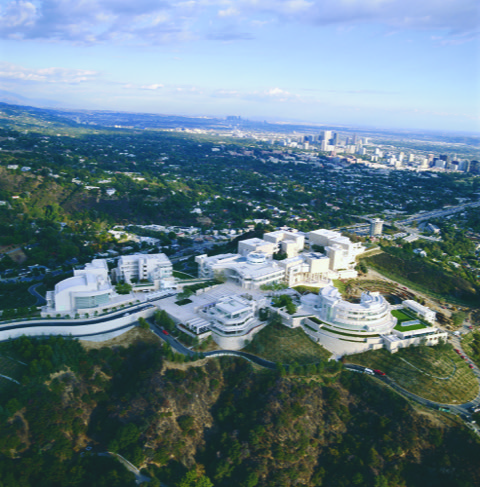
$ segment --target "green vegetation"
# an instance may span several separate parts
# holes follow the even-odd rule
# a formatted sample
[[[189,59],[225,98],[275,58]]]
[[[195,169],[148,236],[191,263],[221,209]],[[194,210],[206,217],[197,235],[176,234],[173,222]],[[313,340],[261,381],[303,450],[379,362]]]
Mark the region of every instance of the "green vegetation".
[[[397,324],[394,329],[398,331],[404,332],[407,331],[412,331],[422,329],[427,327],[427,325],[420,323],[407,326],[402,326],[402,323],[397,323]]]
[[[184,286],[183,291],[183,293],[189,293],[189,295],[196,293],[199,290],[203,289],[216,285],[220,284],[221,282],[217,280],[209,280],[211,281],[201,282],[195,284]]]
[[[190,275],[186,273],[174,270],[173,272],[173,276],[179,279],[186,280],[195,279],[195,276]]]
[[[319,287],[301,285],[299,286],[295,286],[294,289],[301,294],[304,294],[308,292],[311,293],[318,294],[320,287]]]
[[[206,361],[201,365],[171,363],[178,359],[167,344],[137,342],[128,348],[103,346],[86,352],[77,341],[58,338],[40,340],[20,339],[0,344],[1,353],[23,361],[21,386],[12,383],[0,394],[0,482],[9,487],[57,487],[76,484],[81,487],[134,487],[133,477],[116,459],[100,457],[95,453],[107,450],[120,453],[151,478],[150,485],[158,487],[161,483],[173,487],[258,487],[308,485],[358,485],[369,487],[384,485],[407,485],[411,487],[460,487],[479,484],[480,474],[477,459],[480,454],[480,445],[467,431],[449,422],[441,423],[420,415],[401,397],[384,386],[362,375],[342,371],[339,363],[307,353],[295,355],[299,359],[314,359],[318,365],[294,363],[287,370],[279,364],[276,371],[256,370],[245,360],[225,357]],[[291,345],[303,346],[298,331],[282,328]],[[92,454],[84,451],[86,442],[94,447]],[[443,467],[446,461],[451,466],[446,472]],[[319,352],[323,349],[310,342]]]
[[[451,271],[433,263],[421,261],[421,258],[414,258],[404,253],[393,247],[387,247],[384,252],[364,258],[368,265],[388,277],[423,293],[429,295],[439,298],[447,299],[453,302],[474,304],[478,302],[479,289],[477,285],[464,278],[457,275]]]
[[[157,310],[154,315],[154,320],[155,324],[161,327],[170,332],[172,332],[175,328],[175,324],[173,320],[168,315],[165,310]]]
[[[286,312],[291,315],[295,314],[297,310],[296,306],[293,302],[291,296],[285,294],[278,296],[274,296],[272,299],[272,303],[274,307],[281,308],[285,308]]]
[[[392,314],[398,321],[398,323],[402,323],[406,321],[412,321],[414,318],[410,315],[400,310],[392,310]]]
[[[288,285],[285,283],[273,283],[269,284],[264,284],[260,286],[260,289],[264,291],[270,291],[268,290],[277,291],[284,290],[288,288]]]
[[[478,392],[478,381],[465,362],[455,353],[450,345],[438,345],[433,347],[422,346],[403,349],[392,355],[386,350],[371,351],[354,355],[348,357],[348,361],[375,369],[380,369],[397,382],[400,386],[413,393],[434,401],[444,403],[462,403],[470,401]]]
[[[343,281],[345,280],[336,279],[334,281],[333,279],[333,284],[343,296],[347,293],[347,282]]]
[[[456,326],[457,327],[462,325],[466,318],[466,313],[462,311],[458,311],[452,314],[452,319],[454,326]]]
[[[188,298],[186,298],[176,301],[175,302],[176,305],[181,306],[191,303],[192,303],[192,300]]]
[[[403,311],[399,310],[392,310],[392,314],[397,320],[397,324],[395,327],[396,330],[401,331],[409,331],[421,329],[425,328],[429,326],[427,323],[422,320]],[[409,326],[401,326],[405,322],[417,320],[421,323],[413,324]]]
[[[462,347],[468,356],[476,365],[480,367],[480,331],[475,331],[466,335],[462,340]]]
[[[115,289],[118,294],[129,294],[132,290],[132,285],[127,283],[120,283],[115,286]]]
[[[19,314],[21,316],[25,314],[15,311],[30,307],[36,304],[37,299],[28,293],[28,289],[32,283],[0,283],[0,309],[5,310],[11,310],[7,312],[11,315]]]
[[[147,330],[151,329],[150,328],[150,326],[146,319],[145,319],[142,317],[141,316],[138,320],[138,321],[140,328]]]
[[[268,360],[285,364],[294,364],[292,363],[304,364],[321,362],[327,360],[331,354],[321,346],[313,342],[304,332],[301,328],[290,329],[275,321],[258,332],[252,341],[245,350],[260,356]]]

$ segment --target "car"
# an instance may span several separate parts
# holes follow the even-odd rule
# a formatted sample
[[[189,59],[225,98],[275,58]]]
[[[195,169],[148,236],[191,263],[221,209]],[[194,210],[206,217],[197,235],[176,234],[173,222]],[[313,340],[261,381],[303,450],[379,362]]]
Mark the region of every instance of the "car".
[[[469,368],[473,369],[474,368],[473,364],[469,364]]]
[[[166,330],[162,330],[162,333],[166,335],[170,335],[169,334]]]
[[[373,369],[374,373],[377,375],[381,376],[385,376],[386,374],[382,371],[377,369]]]
[[[454,351],[458,354],[460,354],[460,350],[458,349],[454,349]]]

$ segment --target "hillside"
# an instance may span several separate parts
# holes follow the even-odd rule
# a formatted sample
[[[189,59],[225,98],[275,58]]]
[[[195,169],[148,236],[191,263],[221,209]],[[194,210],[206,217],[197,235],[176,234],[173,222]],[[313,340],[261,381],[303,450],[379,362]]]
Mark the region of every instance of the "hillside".
[[[415,410],[410,404],[371,378],[347,372],[327,372],[307,378],[299,376],[282,377],[272,372],[254,371],[248,362],[227,358],[184,364],[149,335],[127,347],[102,347],[85,350],[78,342],[55,338],[39,341],[24,338],[0,345],[0,354],[9,361],[9,373],[20,381],[20,386],[5,380],[1,382],[0,475],[4,486],[133,486],[133,478],[118,462],[96,455],[107,450],[120,453],[154,480],[149,485],[159,485],[158,480],[170,487],[192,485],[241,487],[252,486],[410,486],[474,486],[480,483],[480,467],[476,460],[480,452],[480,443],[467,431],[449,418]],[[90,452],[85,451],[86,444],[93,446]]]

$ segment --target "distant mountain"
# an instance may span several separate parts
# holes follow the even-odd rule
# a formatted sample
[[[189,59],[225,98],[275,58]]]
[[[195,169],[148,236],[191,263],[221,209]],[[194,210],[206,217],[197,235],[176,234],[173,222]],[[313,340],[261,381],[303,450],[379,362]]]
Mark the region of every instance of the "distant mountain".
[[[4,90],[0,90],[0,102],[2,102],[17,105],[27,105],[37,107],[51,107],[49,108],[57,107],[57,108],[66,106],[58,101],[49,100],[45,99],[32,98],[28,98],[21,95]]]

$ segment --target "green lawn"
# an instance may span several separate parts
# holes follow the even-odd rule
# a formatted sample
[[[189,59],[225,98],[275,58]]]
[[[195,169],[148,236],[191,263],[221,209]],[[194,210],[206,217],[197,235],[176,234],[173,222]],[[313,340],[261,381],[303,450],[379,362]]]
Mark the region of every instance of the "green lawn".
[[[412,315],[410,315],[402,311],[398,310],[394,310],[390,313],[398,320],[396,327],[395,325],[395,330],[400,331],[409,331],[421,329],[429,327],[425,322],[418,318]],[[412,321],[413,320],[417,320],[421,323],[408,326],[401,326],[401,324],[408,321]]]
[[[258,333],[244,351],[253,353],[270,361],[288,364],[296,362],[300,364],[315,363],[329,358],[331,353],[319,345],[313,342],[304,332],[301,328],[291,329],[279,324],[272,324],[267,326]]]
[[[393,309],[392,314],[396,319],[397,317],[398,322],[401,323],[405,321],[410,321],[417,318],[412,317],[412,316],[407,314],[402,311],[398,310],[394,310]]]
[[[340,280],[333,280],[333,285],[337,288],[339,292],[343,295],[346,293],[346,282],[344,282]]]
[[[179,271],[174,270],[173,273],[173,277],[175,277],[179,279],[189,280],[192,279],[196,279],[196,277],[186,273]]]
[[[307,292],[318,294],[319,290],[321,289],[320,287],[312,286],[298,285],[300,286],[296,286],[293,288],[301,294],[305,294]]]
[[[348,362],[359,364],[375,369],[381,369],[400,386],[419,396],[442,403],[460,404],[471,400],[477,395],[479,388],[477,379],[464,361],[449,346],[437,347],[425,347],[410,347],[393,354],[385,350],[371,351],[354,355],[348,357]]]
[[[425,325],[421,323],[408,326],[402,326],[401,323],[398,323],[395,327],[394,329],[401,332],[410,331],[426,328],[426,325]]]

